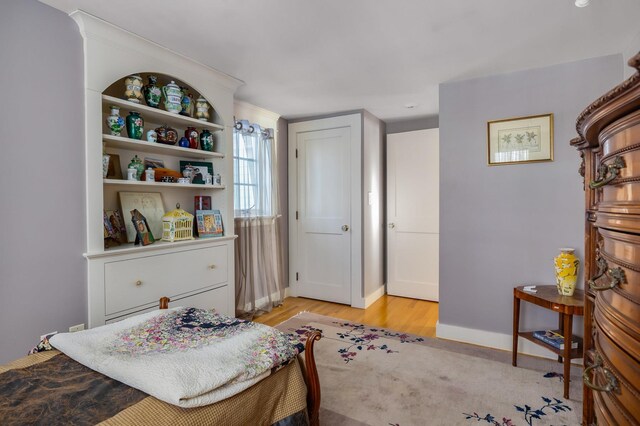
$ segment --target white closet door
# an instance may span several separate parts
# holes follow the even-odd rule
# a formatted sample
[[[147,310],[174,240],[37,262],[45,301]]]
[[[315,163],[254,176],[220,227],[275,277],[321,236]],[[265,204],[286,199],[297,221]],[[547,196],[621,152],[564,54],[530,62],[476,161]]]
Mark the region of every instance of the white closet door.
[[[387,135],[387,241],[388,281],[387,292],[392,295],[438,301],[439,291],[439,129],[425,130]]]

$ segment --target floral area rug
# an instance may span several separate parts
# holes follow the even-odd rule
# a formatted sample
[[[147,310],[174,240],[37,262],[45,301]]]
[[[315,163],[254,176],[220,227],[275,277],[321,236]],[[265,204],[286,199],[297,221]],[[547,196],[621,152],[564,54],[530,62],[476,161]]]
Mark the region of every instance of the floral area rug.
[[[520,355],[517,368],[511,365],[511,353],[437,339],[411,335],[304,312],[278,325],[278,329],[304,338],[306,332],[317,329],[322,331],[323,338],[316,343],[315,351],[321,386],[321,403],[320,422],[324,425],[496,425],[505,426],[580,425],[582,407],[581,370],[576,366],[572,372],[570,399],[563,399],[562,364],[549,360]]]

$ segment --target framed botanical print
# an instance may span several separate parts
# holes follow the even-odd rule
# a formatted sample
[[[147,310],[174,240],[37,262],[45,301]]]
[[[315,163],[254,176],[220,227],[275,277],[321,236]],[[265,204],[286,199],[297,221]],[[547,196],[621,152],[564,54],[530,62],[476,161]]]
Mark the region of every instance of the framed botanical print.
[[[502,165],[534,162],[553,161],[553,114],[538,115],[489,121],[487,125],[488,145],[488,165]]]

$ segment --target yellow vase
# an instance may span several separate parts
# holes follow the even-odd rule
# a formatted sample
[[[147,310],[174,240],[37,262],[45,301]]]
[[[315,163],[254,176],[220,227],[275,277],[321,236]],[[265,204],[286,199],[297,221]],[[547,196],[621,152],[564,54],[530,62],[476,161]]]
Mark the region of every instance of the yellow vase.
[[[580,261],[574,254],[574,249],[570,248],[560,248],[561,253],[557,256],[554,259],[557,289],[559,294],[565,296],[573,296],[576,287],[578,272]]]

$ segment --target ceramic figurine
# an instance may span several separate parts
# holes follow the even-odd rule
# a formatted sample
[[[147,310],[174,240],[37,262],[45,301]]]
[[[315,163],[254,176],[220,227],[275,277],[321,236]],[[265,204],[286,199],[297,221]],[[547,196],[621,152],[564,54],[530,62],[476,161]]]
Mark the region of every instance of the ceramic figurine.
[[[160,104],[162,92],[156,85],[157,81],[157,77],[153,75],[148,76],[149,83],[143,87],[144,98],[148,106],[158,108]]]
[[[154,143],[158,142],[157,141],[157,135],[156,131],[152,129],[153,130],[149,130],[146,134],[147,141]]]
[[[141,90],[142,86],[142,80],[140,76],[136,74],[137,75],[132,75],[125,78],[125,97],[129,102],[139,103],[142,98],[142,94]]]
[[[155,130],[157,134],[157,142],[162,144],[175,145],[178,140],[178,134],[176,130],[165,125],[157,128]]]
[[[181,137],[179,141],[178,140],[178,145],[181,147],[185,148],[189,148],[189,139],[188,139],[185,137]]]
[[[194,173],[194,167],[189,164],[187,164],[182,171],[183,177],[188,178],[190,183],[193,181]]]
[[[198,149],[198,134],[197,130],[193,127],[187,127],[187,128],[184,135],[189,141],[189,148],[194,149]]]
[[[142,138],[144,127],[144,121],[137,111],[130,111],[129,115],[126,118],[126,123],[127,131],[129,138],[139,140]]]
[[[182,93],[179,86],[174,83],[176,82],[172,81],[161,89],[163,93],[165,101],[164,105],[166,110],[171,113],[179,113],[182,109],[181,103],[182,101]]]
[[[205,129],[201,132],[200,137],[200,146],[202,150],[209,151],[213,151],[213,135],[206,129]]]
[[[133,159],[131,161],[128,166],[128,170],[134,169],[136,170],[135,179],[139,181],[144,170],[144,166],[142,162],[138,156],[134,155]]]
[[[119,107],[115,106],[110,106],[111,113],[105,120],[108,127],[111,135],[116,136],[120,136],[122,130],[125,124],[125,120],[119,115]]]
[[[181,88],[182,90],[181,109],[180,114],[185,116],[192,117],[193,113],[193,95],[189,94],[187,88]]]
[[[210,118],[209,111],[210,106],[205,98],[201,96],[197,99],[196,104],[196,117],[198,120],[205,121],[209,121]]]

